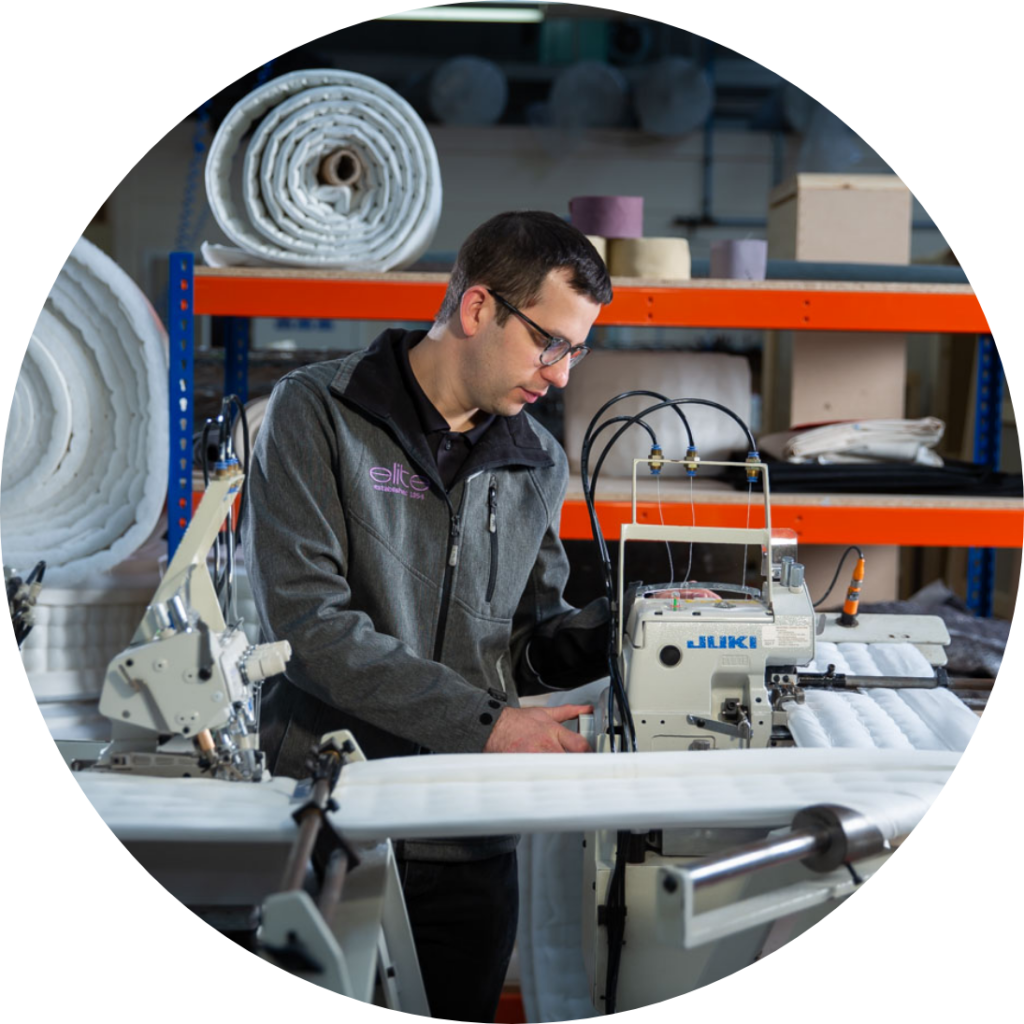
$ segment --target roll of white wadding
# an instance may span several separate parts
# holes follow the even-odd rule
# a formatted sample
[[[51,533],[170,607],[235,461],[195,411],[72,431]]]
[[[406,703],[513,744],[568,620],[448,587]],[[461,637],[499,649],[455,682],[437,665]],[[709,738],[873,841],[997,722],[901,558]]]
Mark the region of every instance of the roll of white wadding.
[[[369,77],[349,72],[325,69],[294,72],[271,81],[243,98],[228,114],[212,141],[205,172],[207,195],[214,217],[231,240],[254,259],[295,266],[329,266],[355,270],[384,271],[408,266],[428,249],[441,213],[441,178],[435,147],[427,129],[412,107],[389,87]],[[233,165],[244,150],[239,198],[233,186]],[[217,261],[214,247],[202,247],[208,261]]]
[[[2,472],[2,543],[4,564],[29,568],[42,558],[47,564],[45,584],[71,586],[121,562],[147,540],[161,514],[166,494],[169,452],[166,332],[142,292],[117,264],[84,238],[77,243],[50,292],[31,337],[16,387],[7,429]]]

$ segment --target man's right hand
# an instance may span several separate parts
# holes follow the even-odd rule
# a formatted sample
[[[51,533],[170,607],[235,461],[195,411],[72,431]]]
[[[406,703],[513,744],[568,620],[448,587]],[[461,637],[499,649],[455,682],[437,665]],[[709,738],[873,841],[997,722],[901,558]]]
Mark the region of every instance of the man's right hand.
[[[591,714],[594,708],[589,705],[564,705],[551,707],[505,708],[499,717],[484,748],[484,752],[567,752],[584,753],[591,751],[586,739],[563,726],[559,723],[575,719],[581,714]]]

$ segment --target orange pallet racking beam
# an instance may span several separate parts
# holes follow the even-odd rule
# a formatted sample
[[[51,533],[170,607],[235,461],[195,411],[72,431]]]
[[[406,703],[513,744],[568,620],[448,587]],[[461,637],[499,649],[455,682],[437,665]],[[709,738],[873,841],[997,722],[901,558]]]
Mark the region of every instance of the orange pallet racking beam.
[[[966,507],[933,507],[881,505],[772,504],[772,527],[794,529],[801,544],[834,544],[847,543],[913,546],[1021,548],[1024,537],[1024,508],[996,498],[992,508]],[[741,528],[747,525],[746,504],[703,502],[696,507],[699,526]],[[665,525],[691,526],[690,505],[662,503],[637,502],[637,522],[659,525],[663,513]],[[569,498],[563,505],[560,534],[564,540],[591,539],[590,521],[584,500]],[[621,524],[631,521],[632,507],[629,501],[598,501],[597,512],[602,531],[608,540],[618,539]],[[751,526],[764,526],[759,506],[752,508]]]
[[[614,301],[601,311],[599,325],[705,327],[729,329],[800,330],[870,332],[989,333],[988,323],[970,286],[840,284],[819,282],[712,282],[700,280],[665,285],[616,283]],[[197,315],[298,318],[336,318],[391,321],[431,321],[440,305],[446,288],[446,275],[397,274],[360,277],[319,272],[231,271],[197,268],[195,275],[195,311]]]

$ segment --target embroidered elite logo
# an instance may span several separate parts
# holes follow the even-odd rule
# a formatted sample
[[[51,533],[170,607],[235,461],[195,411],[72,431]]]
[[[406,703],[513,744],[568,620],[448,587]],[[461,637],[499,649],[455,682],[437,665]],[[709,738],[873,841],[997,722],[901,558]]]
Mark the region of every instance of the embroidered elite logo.
[[[402,464],[395,462],[390,468],[375,466],[370,468],[369,475],[374,482],[374,489],[401,495],[408,498],[422,500],[425,494],[430,488],[430,482],[421,476],[414,474]]]

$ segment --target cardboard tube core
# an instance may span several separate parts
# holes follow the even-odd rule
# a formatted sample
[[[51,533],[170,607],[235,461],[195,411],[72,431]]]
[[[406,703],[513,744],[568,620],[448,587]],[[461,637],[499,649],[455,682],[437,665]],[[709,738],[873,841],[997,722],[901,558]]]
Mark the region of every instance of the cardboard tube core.
[[[322,184],[334,186],[352,186],[361,178],[363,167],[359,156],[353,151],[349,149],[338,149],[327,154],[321,161],[318,176]]]

